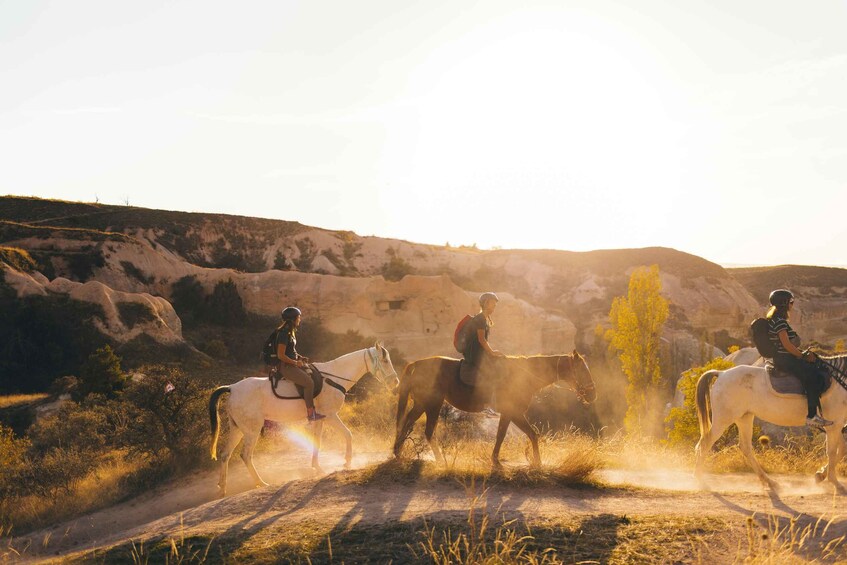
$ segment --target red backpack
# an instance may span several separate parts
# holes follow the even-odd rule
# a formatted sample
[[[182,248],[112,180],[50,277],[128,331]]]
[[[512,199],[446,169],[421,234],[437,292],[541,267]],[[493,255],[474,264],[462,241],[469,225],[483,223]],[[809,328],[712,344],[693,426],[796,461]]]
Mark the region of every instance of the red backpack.
[[[460,353],[464,353],[466,346],[467,348],[470,326],[468,323],[474,318],[469,315],[467,315],[461,319],[457,325],[454,333],[453,342],[454,348]]]

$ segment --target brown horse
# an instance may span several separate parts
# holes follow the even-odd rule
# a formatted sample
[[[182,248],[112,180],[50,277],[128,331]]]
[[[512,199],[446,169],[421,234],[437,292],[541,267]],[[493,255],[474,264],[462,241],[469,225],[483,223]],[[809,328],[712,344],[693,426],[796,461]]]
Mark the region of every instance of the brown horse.
[[[501,414],[491,464],[500,468],[499,452],[509,425],[512,421],[531,440],[533,451],[533,465],[541,465],[537,435],[525,415],[534,394],[543,387],[562,381],[569,385],[581,402],[587,405],[594,401],[596,393],[592,377],[583,357],[575,349],[572,354],[562,355],[512,356],[496,359],[484,358],[492,364],[485,374],[495,376],[494,385],[497,408]],[[437,460],[443,463],[444,457],[434,438],[434,432],[444,400],[458,409],[468,412],[481,412],[484,408],[490,392],[464,384],[459,378],[460,360],[444,357],[430,357],[408,364],[400,380],[394,449],[395,456],[399,457],[402,445],[421,414],[426,414],[425,435]],[[407,405],[410,395],[414,401],[407,414]]]

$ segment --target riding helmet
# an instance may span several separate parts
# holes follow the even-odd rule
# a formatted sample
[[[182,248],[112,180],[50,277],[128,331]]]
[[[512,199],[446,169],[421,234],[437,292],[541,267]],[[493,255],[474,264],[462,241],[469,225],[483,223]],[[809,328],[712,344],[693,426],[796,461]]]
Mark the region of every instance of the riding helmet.
[[[292,321],[302,314],[300,309],[296,307],[290,306],[284,309],[281,313],[281,316],[284,321]]]
[[[769,301],[771,305],[778,306],[783,306],[788,304],[794,297],[793,293],[786,289],[778,289],[771,292],[769,297]]]
[[[491,292],[484,292],[479,298],[479,303],[481,307],[484,306],[485,302],[491,299],[495,300],[495,302],[499,302],[499,299],[495,293]]]

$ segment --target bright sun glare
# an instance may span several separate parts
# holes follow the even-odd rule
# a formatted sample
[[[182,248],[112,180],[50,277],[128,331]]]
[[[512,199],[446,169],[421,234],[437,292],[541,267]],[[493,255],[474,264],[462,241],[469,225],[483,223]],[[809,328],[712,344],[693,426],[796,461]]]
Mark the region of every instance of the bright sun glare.
[[[410,78],[407,95],[414,103],[417,127],[391,132],[389,158],[383,162],[386,178],[409,178],[409,184],[398,196],[396,186],[386,186],[385,198],[402,199],[415,214],[396,218],[392,231],[412,240],[444,243],[428,218],[436,217],[450,225],[452,238],[485,246],[591,249],[615,243],[599,241],[595,215],[580,210],[600,210],[607,225],[631,226],[629,219],[649,206],[652,215],[672,205],[680,174],[673,168],[679,135],[664,109],[660,93],[665,77],[648,63],[637,42],[589,16],[562,22],[563,16],[536,12],[493,22],[436,48]],[[470,215],[490,219],[492,229],[482,229],[478,221],[466,221]],[[650,239],[652,229],[642,225],[643,233],[631,233],[633,240]],[[394,158],[403,151],[413,155],[410,161]],[[648,188],[653,197],[647,201],[639,195]]]

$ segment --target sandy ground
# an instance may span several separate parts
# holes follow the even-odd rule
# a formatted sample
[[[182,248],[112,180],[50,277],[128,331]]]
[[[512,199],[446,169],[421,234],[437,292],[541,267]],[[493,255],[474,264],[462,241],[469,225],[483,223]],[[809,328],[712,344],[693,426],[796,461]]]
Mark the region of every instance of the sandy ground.
[[[160,488],[130,501],[8,542],[21,554],[3,548],[5,562],[45,562],[84,554],[92,549],[160,537],[198,534],[219,536],[252,534],[265,528],[306,521],[327,524],[329,528],[346,528],[358,523],[379,523],[468,510],[469,496],[463,485],[446,483],[409,485],[344,484],[341,455],[331,452],[323,454],[324,475],[318,476],[308,468],[307,454],[258,456],[256,466],[271,486],[255,490],[241,461],[232,461],[228,497],[218,498],[216,473],[206,472]],[[521,487],[499,484],[490,486],[485,497],[487,508],[512,517],[553,518],[602,514],[716,516],[742,521],[752,514],[812,519],[836,517],[845,498],[815,484],[812,477],[774,476],[782,488],[779,495],[765,492],[751,474],[711,476],[707,490],[701,489],[689,473],[678,471],[638,471],[606,470],[599,477],[612,488],[595,490],[554,487]],[[386,459],[385,453],[366,453],[355,456],[354,468]],[[847,532],[847,523],[836,519],[831,533]]]

